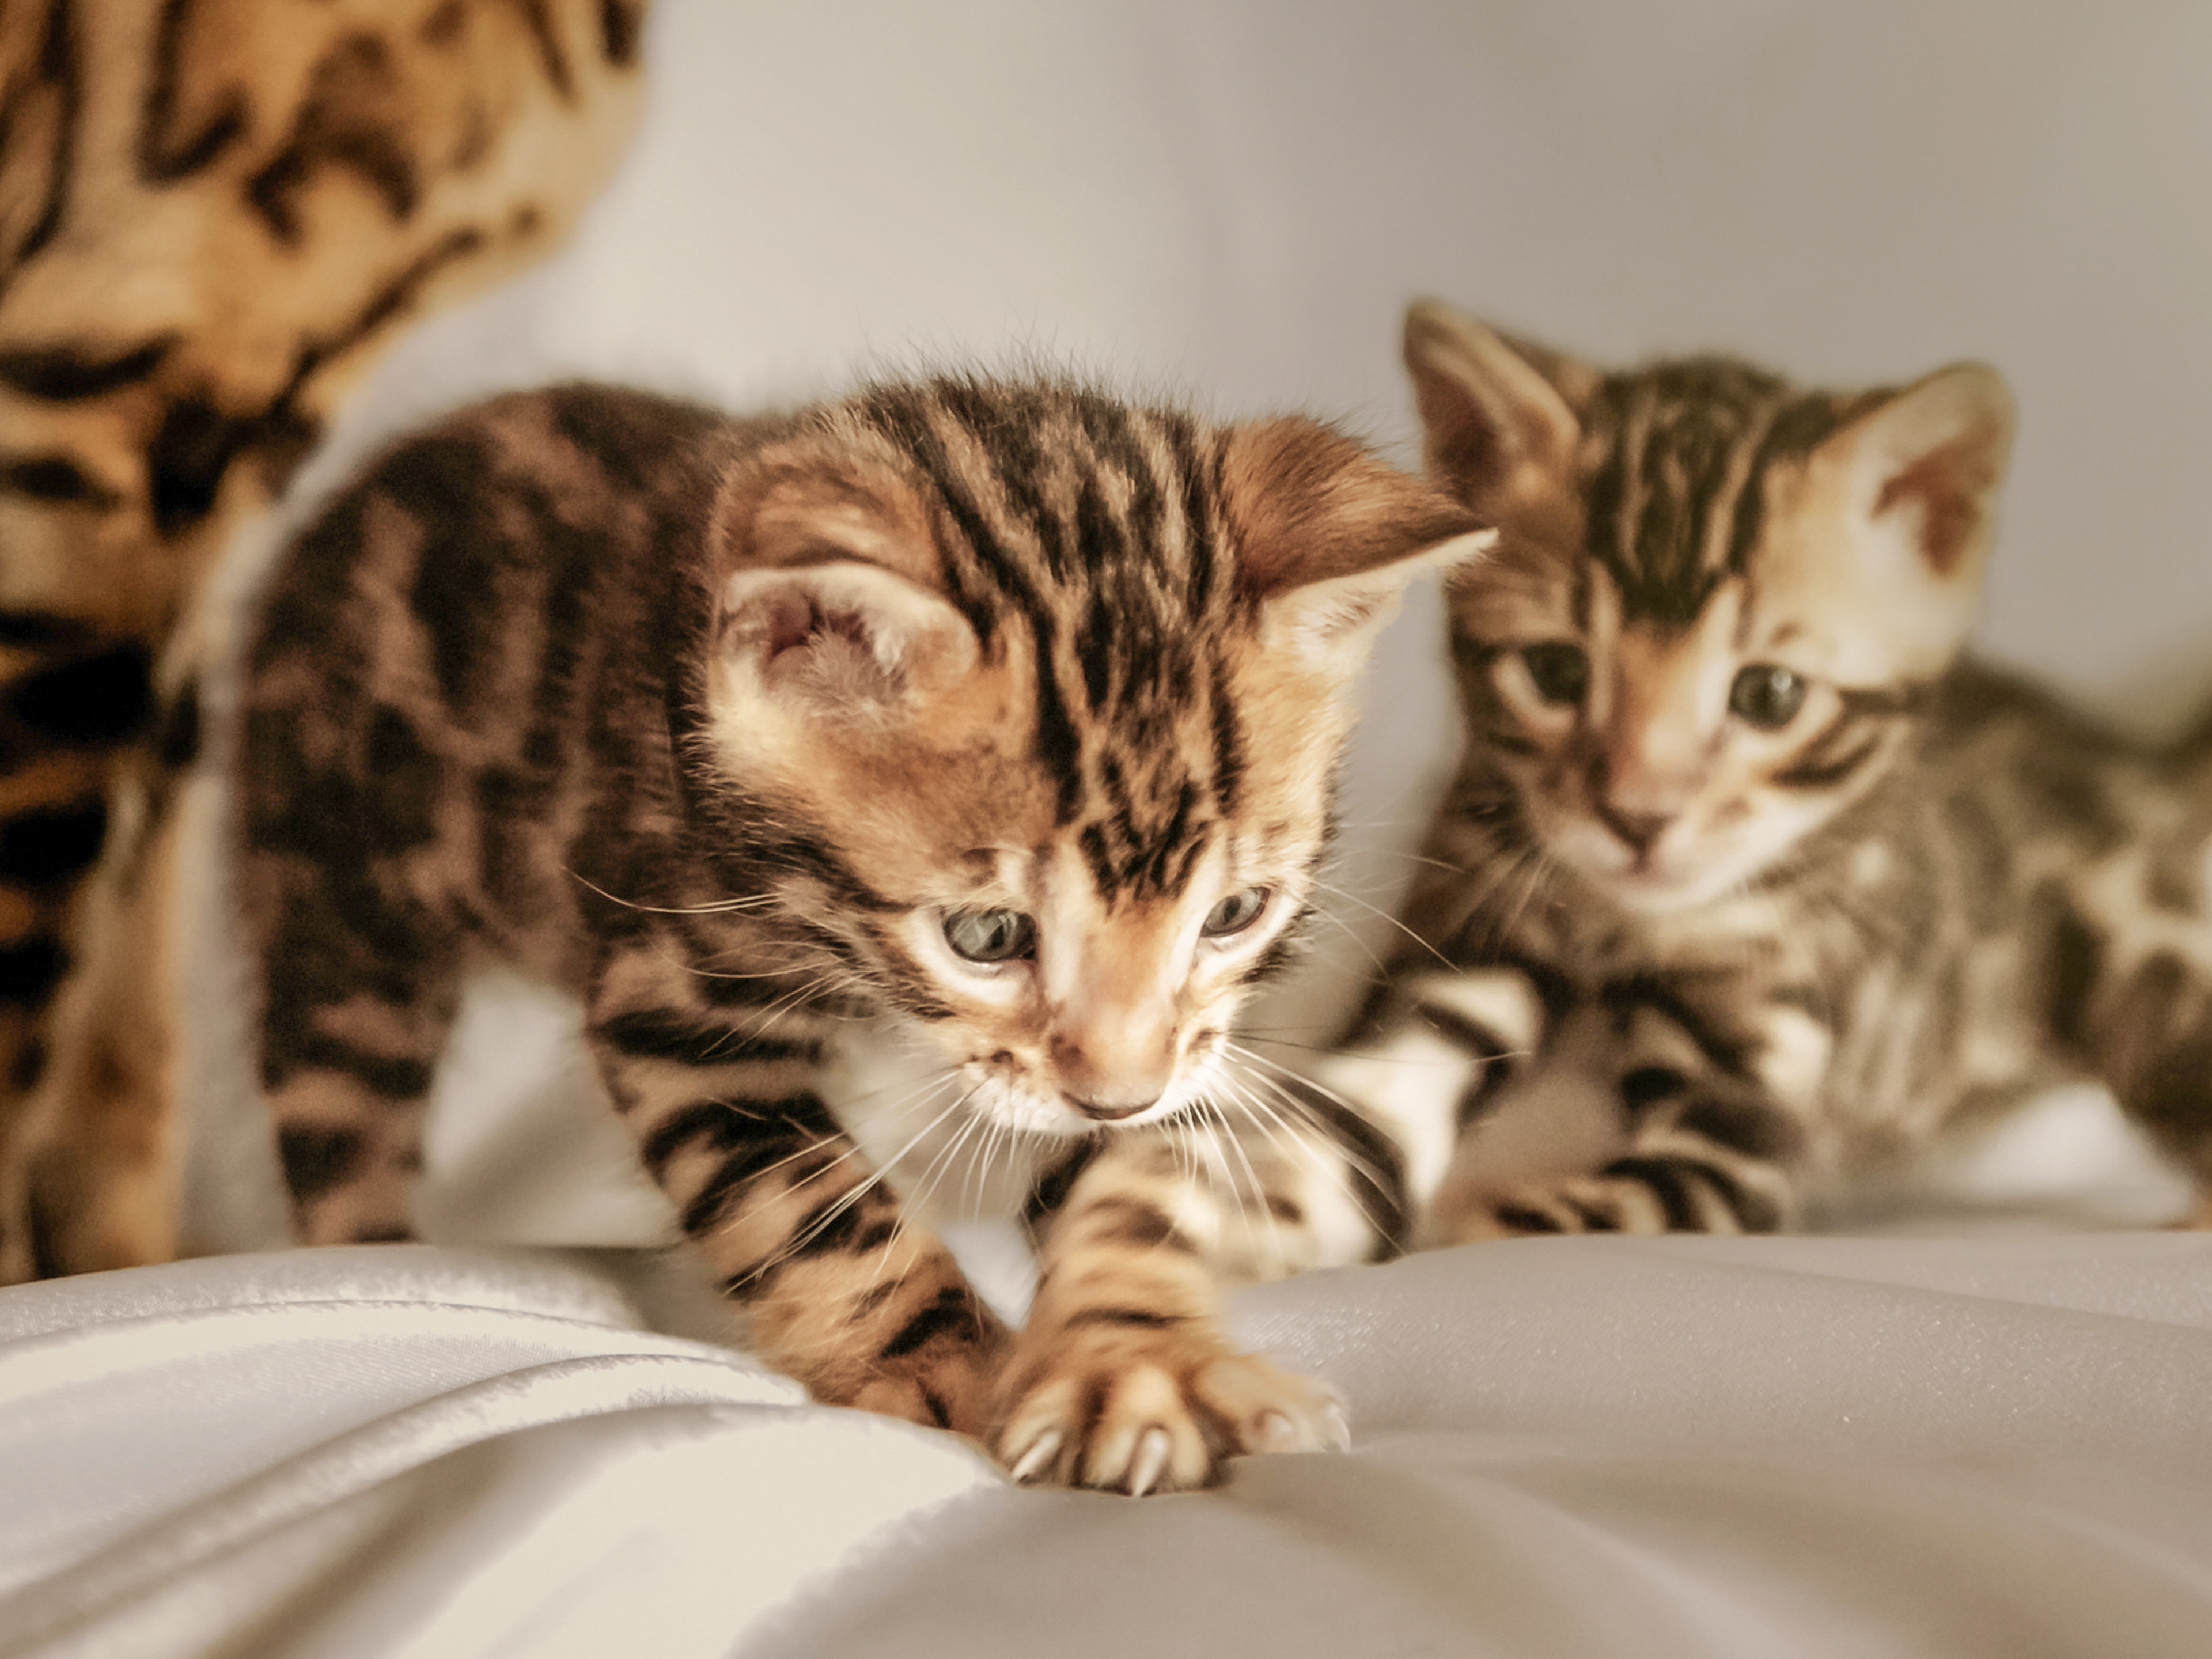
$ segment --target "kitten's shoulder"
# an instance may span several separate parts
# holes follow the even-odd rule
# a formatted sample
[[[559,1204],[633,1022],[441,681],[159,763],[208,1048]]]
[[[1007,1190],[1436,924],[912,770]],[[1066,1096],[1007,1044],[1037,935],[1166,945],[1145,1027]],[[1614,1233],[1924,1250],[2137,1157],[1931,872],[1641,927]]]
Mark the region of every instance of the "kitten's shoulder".
[[[709,440],[728,440],[760,423],[741,421],[703,402],[617,384],[579,380],[499,393],[459,408],[398,439],[387,453],[386,462],[425,447],[489,443],[514,459],[527,460],[534,452],[580,451],[604,463],[630,463],[621,471],[635,472],[641,463],[688,454]]]

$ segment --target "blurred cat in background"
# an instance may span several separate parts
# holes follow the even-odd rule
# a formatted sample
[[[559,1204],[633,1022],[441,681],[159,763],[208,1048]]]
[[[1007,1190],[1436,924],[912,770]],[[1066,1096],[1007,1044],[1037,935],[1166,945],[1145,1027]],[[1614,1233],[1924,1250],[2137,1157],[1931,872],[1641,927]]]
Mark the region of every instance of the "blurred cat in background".
[[[1991,369],[1956,364],[1895,391],[1808,391],[1742,362],[1701,356],[1608,374],[1426,301],[1411,309],[1405,339],[1434,477],[1502,532],[1496,555],[1450,583],[1450,639],[1467,744],[1402,915],[1411,933],[1328,1078],[1403,1139],[1430,1243],[1539,1232],[1778,1230],[1792,1224],[1813,1182],[1912,1154],[1938,1132],[2065,1076],[2100,1079],[2171,1155],[2212,1175],[2212,930],[2203,879],[2212,743],[2156,751],[2091,724],[2032,686],[1965,656],[2014,421],[2011,396]]]

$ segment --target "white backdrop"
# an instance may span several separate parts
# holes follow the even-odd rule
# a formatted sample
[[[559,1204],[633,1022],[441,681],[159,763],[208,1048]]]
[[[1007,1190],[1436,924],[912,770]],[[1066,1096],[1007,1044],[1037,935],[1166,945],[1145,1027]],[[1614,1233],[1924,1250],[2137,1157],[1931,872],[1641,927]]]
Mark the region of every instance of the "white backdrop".
[[[955,360],[1068,362],[1122,382],[1188,390],[1224,414],[1298,405],[1344,419],[1413,459],[1412,418],[1395,350],[1403,302],[1427,292],[1605,362],[1706,346],[1736,349],[1807,378],[1875,382],[1980,356],[2011,377],[2025,410],[1984,632],[1988,649],[2153,724],[2177,719],[2207,690],[2212,591],[2212,6],[2177,0],[2068,7],[2045,0],[1522,0],[1269,3],[1265,0],[934,0],[775,5],[733,0],[655,0],[647,119],[635,153],[568,252],[522,283],[422,331],[387,361],[321,477],[374,437],[479,390],[578,371],[709,394],[737,406],[835,392],[860,373]],[[1408,868],[1402,857],[1455,744],[1431,596],[1422,594],[1383,646],[1349,781],[1342,886],[1386,909]],[[1279,1017],[1327,1023],[1369,959],[1350,934],[1323,928],[1321,956]],[[1371,943],[1384,924],[1352,903],[1344,919]]]

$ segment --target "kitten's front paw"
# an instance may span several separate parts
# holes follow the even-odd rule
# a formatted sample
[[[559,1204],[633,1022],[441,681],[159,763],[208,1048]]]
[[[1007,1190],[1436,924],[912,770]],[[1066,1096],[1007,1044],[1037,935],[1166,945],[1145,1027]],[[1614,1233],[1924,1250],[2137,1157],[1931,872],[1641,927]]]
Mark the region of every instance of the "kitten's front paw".
[[[1615,1198],[1592,1178],[1566,1178],[1550,1182],[1522,1183],[1473,1193],[1439,1195],[1427,1229],[1437,1244],[1448,1245],[1550,1234],[1648,1230],[1622,1226]]]
[[[1602,1173],[1527,1182],[1479,1190],[1443,1191],[1435,1201],[1423,1242],[1443,1245],[1548,1234],[1611,1233],[1654,1235],[1669,1232],[1730,1233],[1776,1231],[1786,1217],[1786,1194],[1754,1185],[1742,1170],[1732,1183],[1698,1166],[1656,1158],[1628,1159]]]
[[[1349,1443],[1348,1419],[1342,1403],[1326,1386],[1218,1343],[1175,1332],[1063,1328],[1049,1334],[1025,1332],[1009,1375],[1005,1425],[996,1437],[997,1453],[1018,1481],[1087,1486],[1137,1495],[1200,1488],[1219,1479],[1226,1458],[1250,1452],[1343,1450]]]

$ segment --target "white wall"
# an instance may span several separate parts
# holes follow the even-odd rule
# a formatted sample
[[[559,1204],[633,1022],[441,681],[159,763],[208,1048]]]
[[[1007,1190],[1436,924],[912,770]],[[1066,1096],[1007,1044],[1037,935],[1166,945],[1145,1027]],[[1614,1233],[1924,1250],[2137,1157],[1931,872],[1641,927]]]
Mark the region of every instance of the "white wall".
[[[1809,378],[1895,380],[1967,355],[1999,364],[2021,394],[2025,416],[1984,632],[1988,647],[2109,704],[2169,714],[2206,688],[2212,609],[2212,6],[2185,0],[1520,0],[1267,3],[1261,0],[956,0],[785,3],[655,0],[651,112],[635,155],[574,246],[555,267],[416,337],[380,375],[358,431],[381,428],[478,386],[579,370],[712,392],[737,404],[830,392],[862,369],[1031,351],[1136,383],[1189,388],[1224,413],[1305,405],[1396,442],[1411,435],[1395,338],[1403,301],[1427,291],[1601,360],[1681,348],[1729,347]],[[1431,775],[1452,747],[1431,607],[1420,606],[1387,644],[1353,778],[1346,884],[1388,904]]]
[[[2212,386],[2212,7],[2186,0],[2063,6],[2044,0],[1491,0],[1482,4],[1168,0],[1048,5],[1022,0],[784,4],[656,0],[652,114],[629,166],[562,265],[458,326],[498,337],[509,377],[558,365],[699,386],[738,401],[832,390],[859,368],[1030,348],[1123,376],[1192,386],[1224,408],[1310,404],[1395,438],[1408,426],[1394,346],[1402,301],[1427,290],[1602,359],[1723,345],[1812,378],[1898,378],[1968,354],[1998,363],[2021,392],[2026,416],[1987,635],[1991,647],[2078,684],[2113,686],[2212,640],[2212,576],[2202,576]],[[388,388],[434,355],[426,342],[384,377]]]

